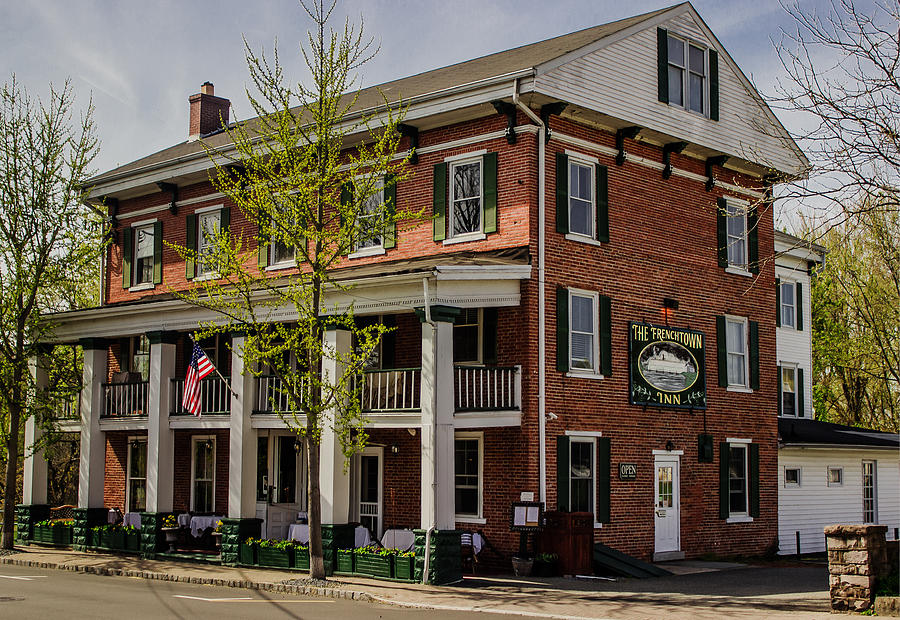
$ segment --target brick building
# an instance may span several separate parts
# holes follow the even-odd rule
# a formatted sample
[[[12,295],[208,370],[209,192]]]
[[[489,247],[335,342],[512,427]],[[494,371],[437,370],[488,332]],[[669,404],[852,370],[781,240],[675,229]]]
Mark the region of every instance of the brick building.
[[[432,209],[434,219],[346,258],[337,275],[351,283],[356,312],[397,328],[384,341],[363,397],[369,423],[369,446],[343,474],[343,458],[333,436],[322,437],[323,523],[363,522],[377,535],[389,528],[479,529],[503,558],[515,551],[519,535],[510,531],[511,504],[532,497],[550,511],[593,513],[595,540],[644,559],[762,552],[776,544],[777,436],[774,233],[769,197],[773,173],[797,174],[808,162],[690,3],[683,4],[383,84],[379,90],[408,104],[402,145],[418,155],[392,197],[398,210]],[[203,344],[236,393],[216,379],[205,380],[203,417],[184,416],[179,404],[189,350],[187,334],[208,316],[168,293],[204,276],[202,265],[186,264],[162,239],[202,249],[202,231],[211,226],[255,239],[255,225],[210,186],[208,155],[199,141],[227,149],[227,134],[217,129],[220,112],[227,122],[228,103],[207,84],[192,98],[189,140],[98,176],[92,197],[108,207],[116,241],[105,256],[103,306],[55,317],[59,342],[79,342],[84,349],[79,507],[157,513],[190,511],[264,520],[264,535],[281,538],[305,505],[305,472],[293,434],[270,408],[274,378],[245,373],[240,336]],[[264,245],[258,267],[282,276],[297,268],[290,255]],[[375,108],[381,96],[374,88],[361,91],[354,112]],[[26,503],[42,503],[39,485],[26,489]],[[40,459],[29,459],[30,480],[40,480]],[[337,348],[351,346],[342,332],[328,332]]]

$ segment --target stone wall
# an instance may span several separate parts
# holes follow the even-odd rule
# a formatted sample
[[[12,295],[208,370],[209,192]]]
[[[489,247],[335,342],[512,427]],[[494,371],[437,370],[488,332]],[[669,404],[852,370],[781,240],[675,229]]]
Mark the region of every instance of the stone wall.
[[[826,543],[828,551],[829,579],[831,606],[834,611],[851,611],[862,612],[872,607],[877,579],[888,573],[890,566],[887,553],[886,538],[887,527],[882,525],[833,525],[825,528]]]

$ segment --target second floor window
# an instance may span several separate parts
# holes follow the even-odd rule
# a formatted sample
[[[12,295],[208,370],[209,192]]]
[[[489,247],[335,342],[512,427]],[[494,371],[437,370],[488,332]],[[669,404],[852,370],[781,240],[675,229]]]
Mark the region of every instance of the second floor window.
[[[570,363],[569,368],[573,371],[588,372],[592,373],[597,372],[596,360],[597,336],[597,313],[595,304],[596,296],[590,293],[582,294],[571,292],[570,297]]]
[[[728,381],[729,386],[747,387],[747,349],[746,322],[738,319],[726,318],[727,363]]]
[[[450,236],[454,237],[480,233],[482,229],[482,161],[480,159],[473,161],[466,161],[455,163],[451,166],[450,225]]]
[[[569,231],[573,233],[593,238],[594,234],[593,225],[594,221],[593,172],[594,166],[570,160],[569,171]]]

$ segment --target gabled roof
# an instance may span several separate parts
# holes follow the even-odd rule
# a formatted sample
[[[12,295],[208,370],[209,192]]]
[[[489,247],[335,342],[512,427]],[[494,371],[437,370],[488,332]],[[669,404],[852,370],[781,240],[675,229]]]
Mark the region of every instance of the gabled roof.
[[[363,89],[359,92],[351,112],[372,109],[382,105],[385,97],[390,101],[407,100],[431,93],[438,93],[454,87],[472,83],[529,69],[563,56],[601,39],[672,10],[679,5],[675,5],[651,12],[570,33],[535,43],[522,46]],[[89,184],[98,184],[144,168],[205,153],[204,146],[197,140],[183,142],[101,174],[91,179]],[[208,146],[214,148],[229,144],[228,134],[223,131],[202,138]]]
[[[900,447],[900,434],[884,432],[807,419],[778,418],[779,441],[786,446],[799,445],[845,446]]]

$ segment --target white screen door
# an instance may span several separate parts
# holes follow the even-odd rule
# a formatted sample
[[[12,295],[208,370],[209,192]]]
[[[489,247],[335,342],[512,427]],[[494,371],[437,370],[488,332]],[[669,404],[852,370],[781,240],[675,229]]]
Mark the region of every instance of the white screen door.
[[[677,456],[656,456],[654,479],[655,489],[654,493],[655,549],[656,554],[680,551],[680,520],[679,461]]]

